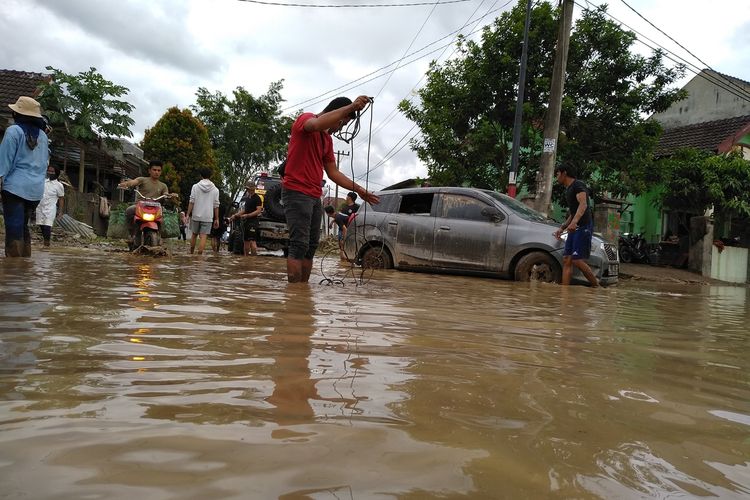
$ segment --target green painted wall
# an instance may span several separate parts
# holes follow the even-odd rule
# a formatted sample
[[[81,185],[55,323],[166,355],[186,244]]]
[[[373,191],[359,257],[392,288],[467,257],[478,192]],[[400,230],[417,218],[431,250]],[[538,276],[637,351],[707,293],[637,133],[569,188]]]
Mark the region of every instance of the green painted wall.
[[[653,189],[645,194],[637,197],[631,195],[625,199],[632,204],[622,215],[620,229],[622,233],[628,232],[643,233],[648,242],[657,242],[661,240],[662,218],[662,214],[661,210],[654,206],[653,202],[656,196],[657,190]]]

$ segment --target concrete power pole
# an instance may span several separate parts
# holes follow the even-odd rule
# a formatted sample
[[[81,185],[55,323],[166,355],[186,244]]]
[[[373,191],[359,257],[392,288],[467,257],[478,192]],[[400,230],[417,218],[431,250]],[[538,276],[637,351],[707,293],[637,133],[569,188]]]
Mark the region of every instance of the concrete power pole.
[[[561,105],[565,79],[570,33],[572,22],[574,0],[562,0],[562,10],[550,93],[550,100],[547,112],[545,116],[543,150],[541,158],[536,198],[536,209],[546,215],[550,212],[553,177],[559,132]]]

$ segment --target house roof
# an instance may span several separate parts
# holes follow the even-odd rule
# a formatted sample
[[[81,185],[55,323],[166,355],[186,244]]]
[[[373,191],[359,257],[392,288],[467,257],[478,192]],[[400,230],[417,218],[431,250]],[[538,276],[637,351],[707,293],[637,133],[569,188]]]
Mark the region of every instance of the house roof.
[[[0,106],[2,112],[9,111],[6,105],[15,103],[19,96],[26,96],[35,97],[38,95],[37,86],[49,76],[39,73],[21,71],[0,69]]]
[[[734,136],[750,124],[750,115],[742,116],[684,126],[665,130],[654,152],[655,156],[660,157],[667,156],[682,148],[690,147],[715,152],[719,150],[719,145],[729,138]]]
[[[714,70],[710,70],[726,79],[731,80],[742,85],[746,86],[750,86],[750,82],[747,81],[736,77],[734,76],[719,72]]]

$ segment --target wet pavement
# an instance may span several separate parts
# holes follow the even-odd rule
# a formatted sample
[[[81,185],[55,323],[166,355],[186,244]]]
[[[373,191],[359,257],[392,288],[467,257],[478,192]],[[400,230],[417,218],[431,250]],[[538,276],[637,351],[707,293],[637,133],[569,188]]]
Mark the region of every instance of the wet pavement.
[[[0,260],[0,497],[7,498],[572,498],[677,498],[694,497],[747,498],[750,493],[750,311],[747,287],[626,280],[608,289],[517,283],[490,279],[379,271],[359,281],[334,259],[317,261],[312,285],[286,285],[283,258],[238,258],[231,255],[154,259],[121,253],[55,248],[26,259]],[[320,284],[321,272],[336,285]]]

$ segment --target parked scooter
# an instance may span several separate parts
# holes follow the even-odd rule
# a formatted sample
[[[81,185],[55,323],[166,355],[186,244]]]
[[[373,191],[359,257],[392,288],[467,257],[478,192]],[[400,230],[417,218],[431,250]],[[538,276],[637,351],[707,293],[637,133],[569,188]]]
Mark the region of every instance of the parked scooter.
[[[137,251],[142,249],[142,247],[157,248],[161,248],[162,244],[161,232],[163,223],[163,208],[160,202],[161,199],[171,197],[171,195],[163,195],[154,199],[145,197],[136,189],[136,199],[134,220],[135,230],[135,234],[133,239],[129,244],[130,251]]]
[[[648,244],[642,233],[622,233],[619,237],[618,244],[619,260],[624,263],[639,263],[658,264],[660,253],[660,246]]]

